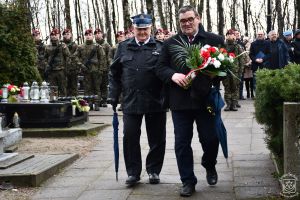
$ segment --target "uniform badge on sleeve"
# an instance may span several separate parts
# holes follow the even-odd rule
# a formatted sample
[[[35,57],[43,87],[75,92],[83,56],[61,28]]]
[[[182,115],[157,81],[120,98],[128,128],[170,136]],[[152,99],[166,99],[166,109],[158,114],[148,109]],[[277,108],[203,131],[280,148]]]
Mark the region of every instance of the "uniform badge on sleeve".
[[[154,51],[153,50],[152,55],[160,55],[160,53],[156,51]]]

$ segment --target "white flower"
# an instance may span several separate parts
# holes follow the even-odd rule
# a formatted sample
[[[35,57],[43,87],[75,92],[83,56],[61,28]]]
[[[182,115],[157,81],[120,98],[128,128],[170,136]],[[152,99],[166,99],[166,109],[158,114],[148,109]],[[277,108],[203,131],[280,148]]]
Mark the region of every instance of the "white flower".
[[[221,64],[222,63],[218,60],[214,60],[213,64],[215,67],[216,68],[220,68]]]
[[[230,56],[229,57],[229,62],[232,63],[234,62],[234,58]]]
[[[13,93],[17,91],[16,90],[13,86],[13,88],[11,88],[11,92]]]
[[[223,54],[221,53],[217,56],[218,60],[223,61],[225,58]]]
[[[207,67],[211,62],[212,58],[210,57],[209,57],[206,62],[201,69],[203,69]]]
[[[211,47],[210,45],[206,44],[206,45],[201,48],[204,49],[205,49],[205,50]]]

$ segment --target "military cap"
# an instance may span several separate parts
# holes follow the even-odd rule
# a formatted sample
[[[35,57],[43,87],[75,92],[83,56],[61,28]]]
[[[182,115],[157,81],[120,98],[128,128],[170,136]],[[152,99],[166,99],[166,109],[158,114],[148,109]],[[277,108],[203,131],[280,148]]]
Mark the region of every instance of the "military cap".
[[[51,35],[55,35],[60,34],[60,33],[59,29],[55,28],[53,28],[50,34]]]
[[[96,28],[94,32],[94,34],[103,33],[101,29],[100,28]]]
[[[72,33],[71,29],[65,28],[62,34],[64,35],[64,34],[68,33]]]
[[[164,33],[165,34],[164,30],[160,28],[155,31],[155,35],[157,35],[159,33]]]
[[[116,37],[118,37],[122,35],[125,35],[124,31],[119,31],[116,33]]]
[[[130,29],[128,29],[124,32],[125,34],[126,35],[130,33],[133,33],[132,29],[128,28]]]
[[[93,31],[92,29],[88,29],[85,31],[85,35],[87,35],[94,32]]]
[[[227,29],[226,35],[235,34],[235,29],[229,29],[228,31]]]
[[[169,33],[169,32],[166,28],[164,31],[165,36],[166,35],[170,34]]]
[[[37,29],[33,29],[32,31],[32,35],[35,36],[40,34],[40,31]]]
[[[284,37],[291,36],[293,37],[293,31],[289,30],[288,30],[284,32],[283,31],[283,35]]]
[[[152,16],[150,15],[144,14],[141,14],[131,17],[133,24],[136,28],[146,28],[151,26],[152,22]]]

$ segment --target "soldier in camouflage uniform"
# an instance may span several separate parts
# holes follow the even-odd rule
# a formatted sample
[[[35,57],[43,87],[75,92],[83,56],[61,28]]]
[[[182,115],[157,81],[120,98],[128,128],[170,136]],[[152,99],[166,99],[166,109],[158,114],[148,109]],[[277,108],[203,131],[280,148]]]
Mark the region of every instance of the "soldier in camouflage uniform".
[[[102,73],[102,76],[100,86],[101,102],[101,106],[103,107],[107,107],[108,84],[108,75],[109,67],[111,63],[111,46],[105,41],[103,37],[103,33],[100,29],[96,29],[94,32],[96,42],[103,47],[105,54],[105,62],[106,62],[103,68],[100,69]]]
[[[78,45],[73,41],[72,40],[72,33],[70,29],[64,29],[63,34],[63,41],[67,46],[70,52],[70,58],[67,69],[66,73],[67,77],[67,95],[70,96],[77,96],[77,86],[79,70],[75,62],[75,58],[74,55],[78,47]]]
[[[50,36],[51,44],[46,46],[45,53],[46,67],[45,71],[45,75],[47,82],[49,82],[51,86],[58,86],[59,95],[62,96],[66,96],[67,79],[66,74],[67,66],[69,61],[70,55],[69,49],[68,48],[66,44],[60,42],[59,37],[60,39],[60,31],[55,28],[51,31]]]
[[[245,58],[246,57],[242,56],[238,58],[234,61],[234,66],[231,71],[234,74],[228,74],[226,78],[223,80],[224,90],[225,88],[224,97],[226,103],[226,107],[223,111],[235,111],[239,110],[237,108],[239,96],[239,86],[240,82],[239,78],[241,77],[245,63]],[[226,36],[226,40],[225,47],[228,53],[234,53],[236,56],[240,54],[244,51],[242,47],[236,42],[235,31],[231,29],[227,31]]]
[[[102,69],[106,66],[105,53],[101,45],[93,43],[93,32],[90,28],[85,31],[85,43],[81,45],[79,45],[75,54],[78,60],[77,65],[80,66],[81,73],[83,74],[84,78],[83,82],[84,92],[85,95],[98,95],[98,97],[95,101],[95,110],[99,110],[100,98],[100,86],[102,74]]]
[[[34,38],[35,43],[37,51],[37,61],[36,65],[38,69],[39,73],[42,78],[42,80],[45,80],[44,74],[45,72],[45,61],[44,57],[46,45],[43,42],[41,38],[40,31],[36,29],[34,31],[33,29],[32,35]]]

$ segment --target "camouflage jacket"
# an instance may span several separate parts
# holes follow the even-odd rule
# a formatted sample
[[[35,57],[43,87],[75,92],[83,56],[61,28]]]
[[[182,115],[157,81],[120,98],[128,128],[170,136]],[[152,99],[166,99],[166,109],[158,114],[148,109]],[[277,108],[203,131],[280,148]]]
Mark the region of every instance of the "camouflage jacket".
[[[37,65],[38,69],[43,70],[44,70],[45,66],[45,53],[46,45],[41,41],[43,40],[38,40],[40,41],[35,42],[37,53]]]
[[[91,42],[86,42],[83,44],[78,46],[77,50],[75,54],[77,61],[77,65],[79,65],[81,70],[81,71],[86,72],[86,71],[91,72],[103,72],[106,66],[105,53],[101,45],[96,44]],[[93,50],[96,52],[94,54],[91,58],[91,52],[92,54]]]
[[[49,45],[46,46],[45,52],[46,70],[47,71],[67,70],[67,64],[69,63],[70,55],[69,49],[68,49],[66,44],[56,42],[58,43],[53,43]],[[55,56],[56,50],[58,50],[57,54]]]
[[[247,62],[245,54],[243,54],[243,55],[237,58],[234,63],[234,68],[233,66],[232,72],[239,77],[241,76],[244,70],[244,67]],[[233,53],[237,56],[242,53],[244,52],[243,48],[238,44],[235,42],[229,42],[227,39],[225,43],[225,47],[228,53]]]
[[[105,57],[106,63],[105,67],[103,71],[108,71],[109,69],[109,67],[112,61],[111,55],[112,51],[111,53],[111,47],[106,41],[102,39],[103,40],[96,41],[97,43],[98,44],[102,46],[104,50],[105,54]]]
[[[75,73],[79,72],[79,68],[76,63],[76,60],[75,53],[78,47],[78,46],[75,42],[71,41],[64,41],[64,42],[67,46],[70,52],[70,57],[68,65],[68,71],[66,72],[70,73],[77,72]]]

